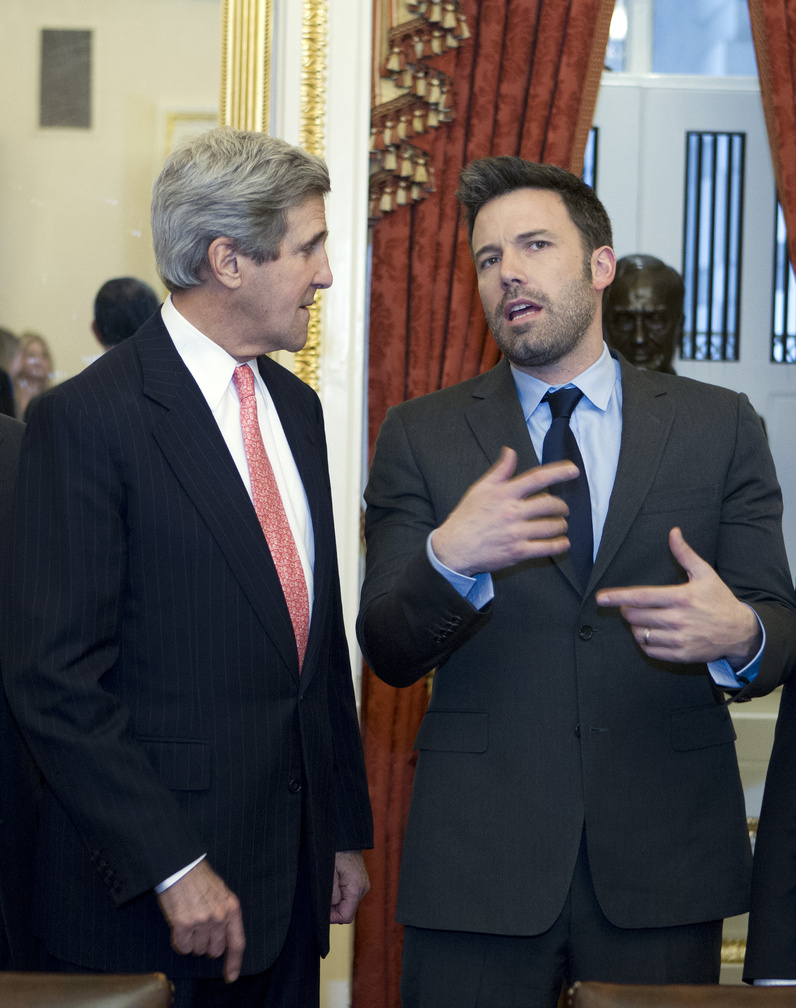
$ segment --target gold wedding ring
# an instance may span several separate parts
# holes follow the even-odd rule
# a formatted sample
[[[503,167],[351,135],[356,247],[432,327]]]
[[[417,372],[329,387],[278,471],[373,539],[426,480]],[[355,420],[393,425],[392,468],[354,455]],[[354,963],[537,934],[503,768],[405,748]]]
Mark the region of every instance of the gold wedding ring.
[[[644,643],[648,646],[650,642],[650,628],[646,628],[644,632]]]

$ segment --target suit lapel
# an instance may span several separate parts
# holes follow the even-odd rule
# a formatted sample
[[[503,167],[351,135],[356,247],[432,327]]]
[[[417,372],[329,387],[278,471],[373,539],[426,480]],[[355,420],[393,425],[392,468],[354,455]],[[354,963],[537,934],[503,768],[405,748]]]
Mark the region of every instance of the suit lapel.
[[[515,450],[518,456],[517,474],[539,464],[527,428],[508,360],[504,359],[473,383],[472,402],[465,407],[465,416],[490,465],[496,462],[502,447],[507,446]]]
[[[152,434],[182,486],[213,535],[266,632],[296,677],[298,672],[294,633],[276,570],[250,499],[214,418],[199,388],[177,352],[161,320],[157,318],[136,337],[141,366],[144,394],[166,407]]]
[[[517,475],[540,464],[530,437],[515,384],[508,361],[504,358],[497,366],[483,376],[483,381],[477,384],[473,402],[466,410],[467,420],[491,464],[495,462],[502,447],[506,444],[518,453]],[[550,559],[580,594],[580,582],[571,560],[570,553]]]
[[[674,418],[675,406],[670,395],[653,382],[645,372],[637,370],[619,356],[622,378],[622,435],[617,470],[601,541],[588,587],[592,591],[621,546],[647,495],[659,465],[662,452]]]

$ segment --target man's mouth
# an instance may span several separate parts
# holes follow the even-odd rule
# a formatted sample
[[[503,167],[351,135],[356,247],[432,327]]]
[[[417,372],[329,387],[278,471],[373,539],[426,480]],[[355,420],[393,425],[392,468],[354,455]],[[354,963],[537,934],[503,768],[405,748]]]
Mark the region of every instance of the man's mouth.
[[[510,302],[504,310],[504,317],[510,322],[531,317],[538,313],[542,307],[539,303],[526,299],[521,299]]]

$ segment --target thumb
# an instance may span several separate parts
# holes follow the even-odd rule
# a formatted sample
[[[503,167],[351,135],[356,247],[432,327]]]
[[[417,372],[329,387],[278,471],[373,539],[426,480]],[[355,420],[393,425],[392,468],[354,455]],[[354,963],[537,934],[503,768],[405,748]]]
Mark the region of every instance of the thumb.
[[[690,581],[702,577],[712,569],[686,542],[679,527],[673,527],[669,534],[669,543],[671,552],[675,559],[686,572]]]
[[[502,483],[510,480],[516,470],[517,462],[517,453],[511,448],[504,446],[497,460],[487,472],[481,478],[481,482],[489,482]]]

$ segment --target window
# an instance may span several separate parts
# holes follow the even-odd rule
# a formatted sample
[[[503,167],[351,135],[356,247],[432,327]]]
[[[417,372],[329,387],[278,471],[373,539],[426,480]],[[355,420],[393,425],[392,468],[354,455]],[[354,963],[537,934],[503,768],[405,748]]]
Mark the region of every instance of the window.
[[[796,282],[788,253],[786,228],[781,206],[777,200],[776,209],[772,322],[771,360],[776,363],[796,363]]]
[[[596,191],[597,185],[597,162],[599,131],[597,127],[592,127],[589,132],[584,155],[583,172],[582,177],[584,182]]]
[[[685,320],[681,358],[689,360],[718,361],[739,360],[739,331],[745,133],[687,132],[686,137],[686,179],[683,260],[683,277],[685,285]]]

